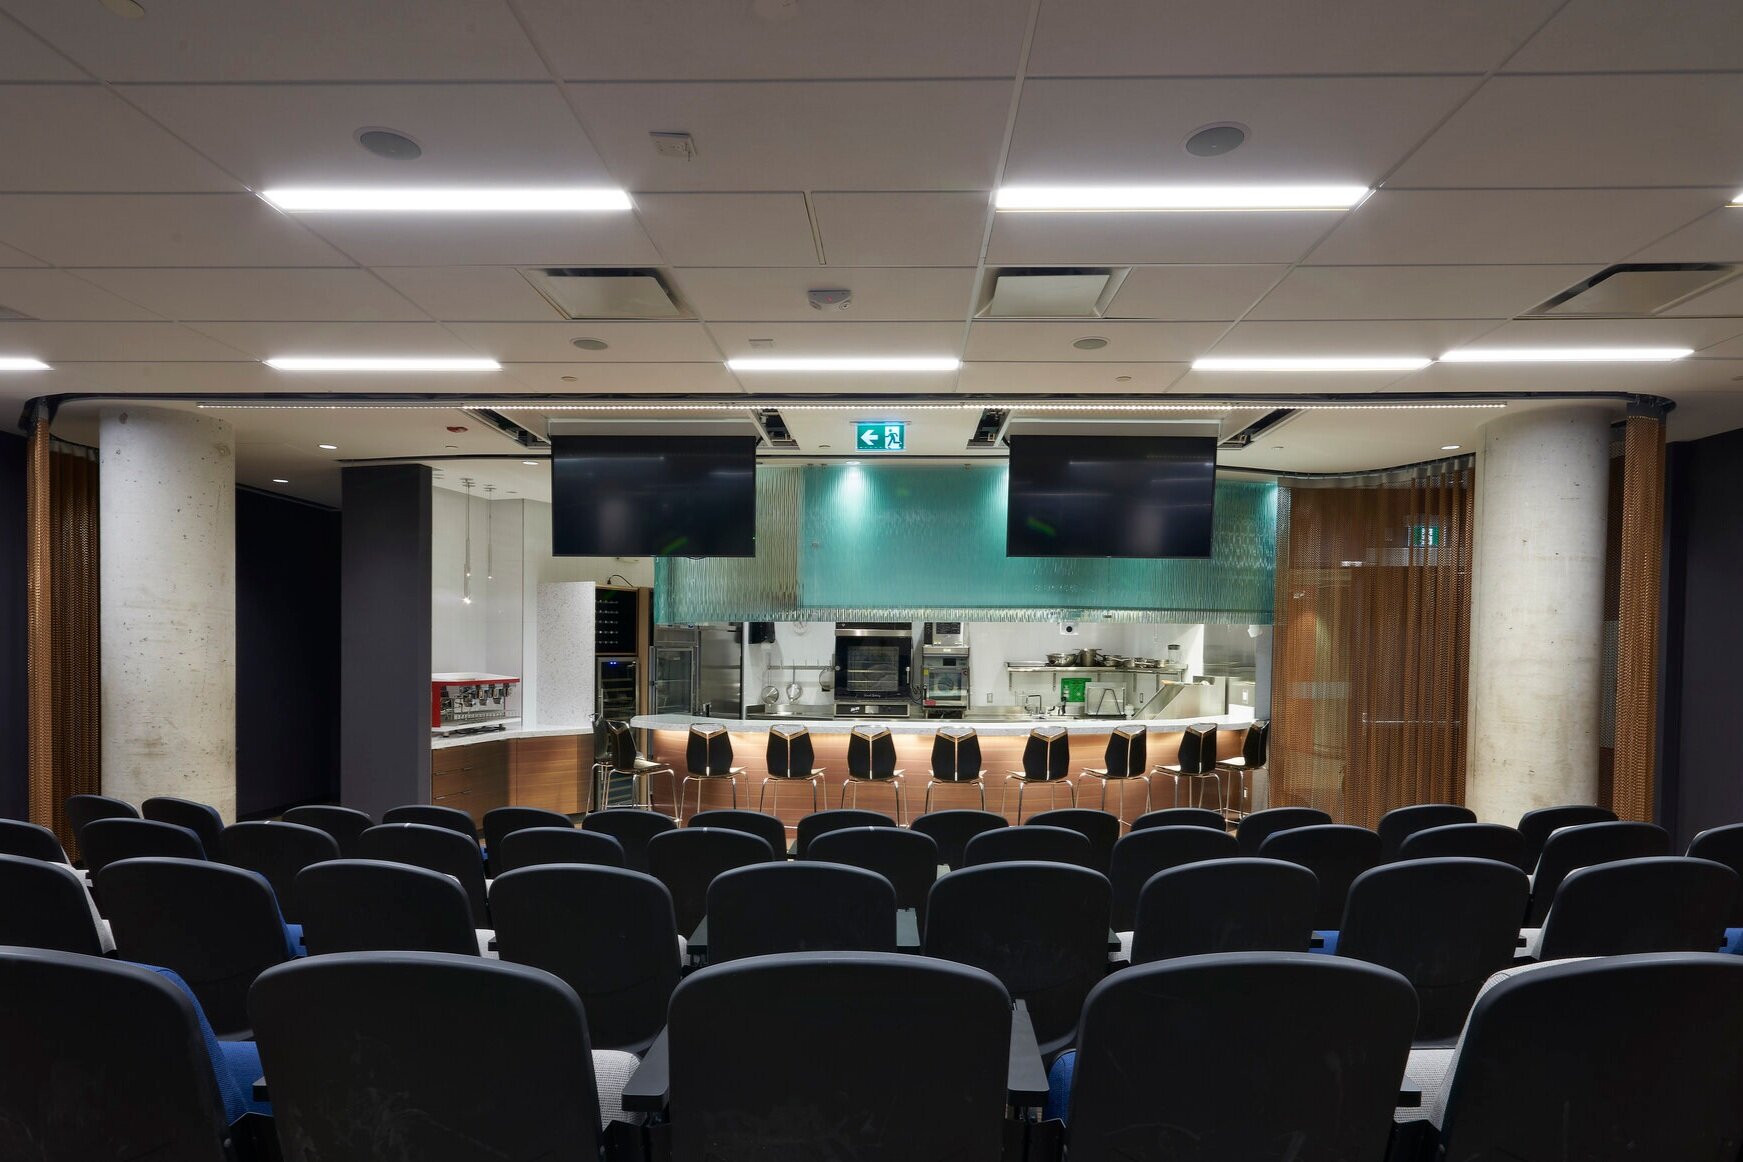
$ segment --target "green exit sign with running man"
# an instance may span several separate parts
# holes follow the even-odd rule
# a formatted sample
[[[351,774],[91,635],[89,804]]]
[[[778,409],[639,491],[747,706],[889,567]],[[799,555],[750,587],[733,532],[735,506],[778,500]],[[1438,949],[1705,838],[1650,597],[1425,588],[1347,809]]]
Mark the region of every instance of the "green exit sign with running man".
[[[862,452],[900,452],[905,450],[906,443],[905,434],[906,422],[857,422],[856,450]]]

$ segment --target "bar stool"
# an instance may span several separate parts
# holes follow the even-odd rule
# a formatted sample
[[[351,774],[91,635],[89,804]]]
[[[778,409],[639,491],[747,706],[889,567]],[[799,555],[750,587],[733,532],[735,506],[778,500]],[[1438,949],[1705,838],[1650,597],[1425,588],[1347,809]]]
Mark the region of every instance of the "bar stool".
[[[1212,723],[1191,724],[1183,731],[1176,763],[1158,765],[1153,772],[1168,774],[1175,779],[1175,805],[1179,804],[1179,787],[1181,778],[1191,779],[1196,783],[1206,778],[1214,779],[1218,792],[1218,811],[1225,809],[1221,781],[1216,769],[1217,727]],[[1189,797],[1189,805],[1201,805],[1193,798]]]
[[[716,724],[692,724],[689,729],[686,756],[687,772],[680,782],[677,816],[680,820],[689,785],[693,782],[697,784],[697,812],[702,811],[703,785],[707,780],[726,780],[731,788],[733,808],[738,808],[736,775],[744,772],[742,768],[732,766],[733,753],[730,738],[724,726]]]
[[[1227,810],[1227,814],[1238,821],[1249,813],[1244,806],[1250,802],[1251,785],[1248,778],[1252,772],[1267,767],[1269,719],[1250,722],[1243,741],[1243,748],[1241,756],[1217,762],[1218,770],[1227,770],[1235,776],[1234,799],[1239,806]]]
[[[1105,751],[1103,768],[1082,768],[1079,777],[1092,777],[1101,781],[1102,793],[1100,808],[1105,811],[1106,792],[1110,781],[1121,781],[1121,786],[1117,816],[1123,826],[1130,829],[1123,815],[1125,785],[1130,781],[1142,779],[1145,787],[1145,813],[1151,809],[1151,788],[1147,758],[1147,730],[1142,726],[1122,726],[1115,729],[1111,735]]]
[[[766,756],[767,773],[759,788],[758,812],[762,812],[764,799],[772,782],[776,785],[775,808],[778,814],[778,787],[782,782],[803,781],[810,784],[813,794],[813,811],[822,810],[826,804],[820,800],[821,783],[825,768],[813,768],[814,748],[807,726],[777,724],[769,728]]]
[[[860,785],[881,783],[891,785],[895,796],[897,820],[901,822],[906,813],[902,778],[904,771],[895,767],[896,756],[893,738],[887,726],[871,725],[856,725],[852,729],[848,742],[848,765],[847,780],[843,783],[839,806],[847,806],[849,787],[854,791],[853,803],[857,807],[857,792]]]
[[[979,792],[982,811],[986,809],[986,796],[980,746],[976,729],[969,727],[946,727],[940,729],[934,737],[931,761],[931,775],[925,787],[924,811],[930,812],[933,788],[937,785],[955,785],[972,782]]]
[[[635,743],[633,731],[627,722],[619,720],[606,723],[605,752],[595,787],[594,809],[609,808],[609,780],[612,775],[628,776],[631,780],[632,794],[630,803],[615,805],[621,807],[636,807],[645,802],[649,808],[653,805],[652,777],[659,774],[667,775],[676,811],[676,772],[670,765],[641,758]]]
[[[1024,791],[1029,784],[1047,784],[1049,793],[1049,808],[1056,804],[1053,796],[1058,784],[1063,783],[1069,791],[1072,807],[1077,805],[1077,787],[1068,781],[1069,763],[1069,739],[1065,728],[1060,726],[1034,727],[1028,736],[1023,753],[1023,769],[1008,774],[1001,800],[1001,816],[1005,810],[1010,780],[1019,781],[1017,812],[1017,823],[1021,823]]]

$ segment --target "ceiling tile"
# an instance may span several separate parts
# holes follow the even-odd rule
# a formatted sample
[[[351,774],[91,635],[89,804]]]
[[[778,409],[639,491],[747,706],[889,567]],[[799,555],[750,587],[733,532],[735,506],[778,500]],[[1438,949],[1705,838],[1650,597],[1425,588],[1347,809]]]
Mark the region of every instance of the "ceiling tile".
[[[23,195],[0,195],[0,238],[27,248],[60,266],[158,266],[345,265],[346,259],[308,231],[251,195],[106,195]]]
[[[1504,394],[1526,392],[1621,392],[1654,395],[1672,394],[1680,390],[1706,390],[1739,387],[1729,377],[1743,372],[1743,365],[1721,359],[1687,359],[1670,364],[1560,364],[1522,365],[1441,363],[1416,373],[1395,389],[1415,392],[1457,394],[1484,392]]]
[[[1294,355],[1315,356],[1416,356],[1434,358],[1447,349],[1482,335],[1496,326],[1493,320],[1388,320],[1382,321],[1304,322],[1248,321],[1236,324],[1208,354],[1219,357],[1240,356],[1277,357]]]
[[[736,378],[717,359],[711,362],[507,363],[504,372],[531,392],[637,393],[641,394],[738,393],[742,390]]]
[[[819,322],[847,319],[862,321],[908,321],[961,320],[966,316],[976,272],[970,268],[922,268],[900,269],[808,266],[796,268],[719,268],[687,269],[676,272],[680,293],[699,315],[711,321],[766,321]],[[808,304],[807,291],[843,288],[852,291],[851,305],[845,311],[819,311]]]
[[[0,85],[0,190],[15,192],[46,191],[236,191],[238,183],[106,88],[92,85]]]
[[[233,351],[228,361],[128,360],[67,364],[67,370],[79,379],[81,391],[132,394],[208,392],[219,394],[296,390],[283,383],[272,369]]]
[[[1507,64],[1507,70],[1526,72],[1635,70],[1743,69],[1743,10],[1732,0],[1656,0],[1648,5],[1631,0],[1571,0]]]
[[[925,373],[824,373],[814,374],[737,372],[735,376],[746,393],[761,396],[783,396],[814,397],[821,394],[860,395],[949,393],[955,390],[957,372]],[[887,417],[868,408],[867,419]]]
[[[29,355],[52,363],[65,362],[161,360],[190,361],[236,361],[243,355],[237,349],[191,329],[170,322],[64,322],[0,321],[0,349],[10,354]]]
[[[693,322],[609,322],[585,321],[558,323],[454,323],[449,329],[479,350],[504,362],[601,364],[631,362],[720,362],[719,354],[701,324]],[[582,358],[583,353],[571,345],[573,338],[598,338],[608,343],[608,349]]]
[[[589,133],[614,174],[632,191],[685,190],[729,191],[840,189],[874,190],[979,189],[992,185],[1011,96],[1011,85],[994,81],[884,81],[572,85],[571,96]],[[657,131],[687,132],[694,136],[697,156],[687,161],[658,156],[648,134]]]
[[[517,268],[506,266],[432,266],[424,267],[379,267],[374,272],[432,317],[445,321],[504,321],[551,322],[562,318],[554,307],[530,285]]]
[[[615,185],[555,85],[545,84],[165,86],[126,86],[120,92],[254,188],[325,183],[421,183]],[[410,136],[424,151],[416,161],[395,161],[374,156],[355,142],[358,130],[373,127],[388,128]]]
[[[0,244],[0,268],[18,268],[41,267],[47,264],[19,250]]]
[[[1391,176],[1388,187],[1562,187],[1743,185],[1743,119],[1718,115],[1719,110],[1743,107],[1743,74],[1679,74],[1675,75],[1507,76],[1493,78]]]
[[[1697,190],[1532,190],[1379,191],[1351,213],[1310,257],[1315,264],[1428,264],[1608,263],[1619,261],[1648,241],[1689,221],[1730,196],[1725,191]]]
[[[1242,182],[1370,184],[1381,178],[1473,88],[1472,79],[1459,77],[1341,78],[1031,80],[1026,83],[1003,180],[1006,185]],[[1199,127],[1233,121],[1248,128],[1248,140],[1231,154],[1209,158],[1194,157],[1184,143]]]
[[[1107,313],[1110,317],[1206,321],[1226,321],[1241,318],[1290,268],[1277,264],[1251,264],[1247,265],[1189,265],[1143,266],[1132,268],[1109,305]]]
[[[1169,388],[1169,396],[1225,396],[1277,398],[1299,395],[1344,394],[1362,394],[1394,389],[1412,373],[1388,372],[1218,372],[1189,370]]]
[[[973,266],[978,263],[991,192],[820,192],[810,195],[826,261],[832,265],[863,266]]]
[[[310,320],[423,320],[426,315],[367,271],[354,268],[296,268],[136,269],[85,269],[80,276],[167,317],[180,320],[233,321]]]
[[[1179,379],[1190,367],[1184,362],[1108,363],[1072,362],[1011,362],[973,361],[964,363],[959,376],[959,391],[966,394],[993,395],[1002,393],[1023,394],[1061,394],[1163,391]]]
[[[1656,317],[1647,319],[1527,319],[1507,322],[1470,345],[1485,347],[1628,346],[1680,346],[1701,350],[1743,334],[1743,321],[1735,318]],[[1658,364],[1661,374],[1667,365]]]
[[[79,81],[88,79],[84,72],[55,52],[52,48],[0,13],[0,75],[12,81]]]
[[[803,193],[715,194],[666,194],[648,193],[635,195],[636,210],[645,230],[667,263],[678,266],[790,266],[816,263],[816,248]]]
[[[1596,272],[1592,265],[1550,265],[1520,266],[1494,265],[1486,266],[1311,266],[1295,268],[1246,316],[1250,319],[1490,319],[1510,317],[1533,307]]]
[[[1743,278],[1735,278],[1663,312],[1663,316],[1743,316]]]
[[[575,4],[566,0],[524,0],[518,7],[559,75],[572,79],[724,79],[967,76],[1011,76],[1018,64],[1028,7],[1024,0],[889,0],[870,6],[847,0],[755,0],[748,4]]]
[[[334,215],[301,215],[298,219],[365,266],[462,265],[564,266],[659,265],[659,256],[633,215],[626,213],[597,213],[572,216],[495,217],[469,214],[461,220],[450,218],[413,219],[397,217]],[[4,237],[4,204],[0,201],[0,237]]]
[[[537,79],[546,72],[507,5],[497,0],[312,0],[286,5],[253,5],[242,20],[230,0],[185,0],[152,6],[148,20],[119,20],[99,4],[67,3],[62,0],[0,0],[0,7],[89,70],[107,81],[440,80]]]
[[[209,322],[190,325],[195,329],[255,358],[332,355],[389,357],[402,356],[469,357],[480,353],[436,322],[320,322],[270,321],[266,322]],[[325,380],[304,374],[301,381],[312,383]]]
[[[0,308],[9,308],[39,320],[149,320],[159,317],[135,302],[131,302],[85,280],[84,276],[75,276],[60,271],[39,269],[0,269]]]
[[[961,349],[963,325],[957,322],[819,322],[711,322],[708,327],[725,357],[872,356],[896,357],[957,356]],[[773,339],[773,346],[765,349],[752,346],[751,339]],[[838,380],[830,374],[825,381],[832,386]],[[792,373],[774,373],[778,376],[794,377]]]
[[[1628,257],[1631,262],[1743,262],[1743,209],[1721,205],[1700,218],[1654,242]]]
[[[1044,0],[1028,68],[1029,76],[1162,75],[1256,75],[1342,73],[1484,72],[1496,65],[1554,9],[1552,0],[1474,0],[1453,4],[1422,0],[1352,0],[1329,7],[1250,0],[1180,0],[1164,5],[1148,0]]]
[[[1065,213],[1002,213],[995,218],[987,259],[994,264],[1184,264],[1289,263],[1298,260],[1327,232],[1343,221],[1346,215],[1331,213],[1173,213],[1151,214]]]
[[[1218,322],[1140,322],[1085,319],[1065,322],[1055,321],[979,320],[971,326],[964,358],[976,361],[1049,361],[1065,363],[1140,362],[1187,362],[1208,350],[1228,328]],[[1074,349],[1073,341],[1088,336],[1106,338],[1107,346],[1096,350]]]

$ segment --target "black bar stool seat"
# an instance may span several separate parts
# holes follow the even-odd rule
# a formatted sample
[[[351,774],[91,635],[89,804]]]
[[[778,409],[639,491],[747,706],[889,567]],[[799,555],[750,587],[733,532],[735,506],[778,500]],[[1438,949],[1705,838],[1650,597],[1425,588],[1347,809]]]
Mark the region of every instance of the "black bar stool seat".
[[[981,750],[977,732],[973,727],[952,726],[941,728],[934,736],[931,763],[931,776],[926,784],[923,812],[931,812],[932,794],[935,786],[973,784],[979,793],[981,810],[986,808],[985,769],[981,767]]]
[[[1127,784],[1134,780],[1142,780],[1144,788],[1144,813],[1151,811],[1151,787],[1147,759],[1147,730],[1142,726],[1120,726],[1111,733],[1104,756],[1104,768],[1083,768],[1080,772],[1080,780],[1085,777],[1100,780],[1102,794],[1100,808],[1105,811],[1107,790],[1110,781],[1120,781],[1121,787],[1117,816],[1123,826],[1127,826],[1124,811],[1124,798]]]
[[[1044,726],[1031,729],[1022,757],[1023,769],[1010,772],[1006,779],[1000,814],[1004,813],[1012,779],[1018,781],[1017,822],[1022,823],[1023,796],[1028,785],[1035,784],[1045,785],[1049,793],[1049,808],[1054,807],[1053,795],[1061,784],[1068,790],[1072,807],[1077,805],[1077,786],[1068,780],[1069,766],[1069,736],[1063,726]]]
[[[682,817],[689,786],[695,782],[697,789],[697,813],[702,810],[703,786],[708,780],[726,781],[731,789],[733,809],[738,807],[736,775],[743,773],[744,767],[733,767],[733,747],[725,727],[717,724],[693,724],[689,730],[686,755],[686,773],[680,783],[678,802],[678,818]]]
[[[861,786],[884,785],[891,788],[895,797],[897,822],[901,824],[906,816],[903,770],[895,766],[896,756],[893,737],[887,726],[866,724],[853,726],[848,743],[848,766],[847,779],[843,784],[838,806],[847,807],[851,787],[853,804],[857,808],[857,796]]]

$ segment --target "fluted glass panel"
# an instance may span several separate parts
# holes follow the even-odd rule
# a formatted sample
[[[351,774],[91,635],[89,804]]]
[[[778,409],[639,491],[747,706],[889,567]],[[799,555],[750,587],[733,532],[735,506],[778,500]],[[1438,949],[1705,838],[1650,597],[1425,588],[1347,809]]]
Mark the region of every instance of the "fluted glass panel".
[[[804,484],[803,469],[759,466],[757,474],[757,518],[756,555],[751,558],[655,558],[655,617],[659,623],[758,620],[804,620],[806,615],[799,607],[797,565],[800,499]]]

